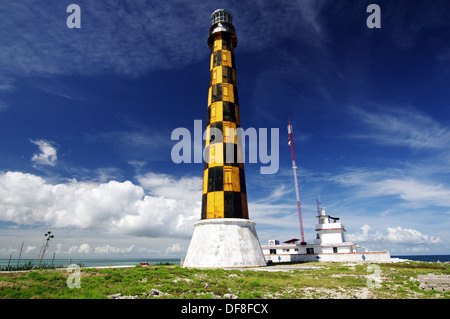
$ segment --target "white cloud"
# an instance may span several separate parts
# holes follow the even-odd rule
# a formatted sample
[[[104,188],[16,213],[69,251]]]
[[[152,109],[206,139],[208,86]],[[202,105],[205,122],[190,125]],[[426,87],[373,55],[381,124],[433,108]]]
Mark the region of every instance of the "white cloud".
[[[369,131],[368,133],[352,135],[353,138],[371,139],[377,143],[385,145],[402,146],[414,149],[447,149],[450,142],[450,128],[441,125],[441,124],[425,114],[419,112],[412,109],[404,108],[388,108],[376,107],[372,112],[359,107],[349,107],[350,112],[357,118],[360,123],[364,123]]]
[[[137,176],[137,179],[140,185],[147,191],[156,196],[161,196],[167,198],[174,198],[187,200],[194,198],[201,199],[202,185],[203,181],[203,177],[182,177],[178,179],[168,175],[162,174],[148,173],[144,175]]]
[[[102,255],[109,254],[114,254],[131,253],[133,250],[135,246],[136,245],[130,245],[129,247],[125,248],[120,248],[108,245],[105,245],[101,246],[95,247],[95,254],[104,254]]]
[[[387,227],[388,234],[384,237],[388,242],[400,244],[433,244],[440,243],[441,239],[438,237],[426,235],[416,230],[412,229],[405,229],[399,226],[393,228]]]
[[[268,203],[275,202],[280,199],[287,194],[291,192],[291,189],[289,189],[284,185],[275,186],[277,185],[271,185],[271,187],[272,191],[271,191],[270,195],[256,201],[256,203]]]
[[[350,233],[346,235],[346,239],[350,241],[352,241],[356,243],[363,242],[376,242],[382,239],[383,235],[379,232],[373,233],[374,234],[369,234],[369,232],[371,228],[369,225],[365,224],[365,225],[361,227],[362,232],[360,233]]]
[[[407,201],[431,202],[433,204],[450,207],[450,188],[442,184],[433,184],[419,181],[413,178],[405,178],[403,179],[388,179],[378,182],[373,185],[373,191],[380,195],[396,195]]]
[[[0,30],[3,40],[0,44],[0,70],[2,74],[12,74],[14,78],[0,81],[0,90],[10,90],[15,77],[27,75],[72,75],[76,74],[89,75],[111,73],[128,76],[138,76],[154,70],[163,69],[177,69],[198,61],[208,55],[208,49],[205,41],[210,23],[210,15],[215,8],[206,2],[177,0],[167,1],[126,1],[102,0],[85,2],[81,5],[82,29],[69,30],[64,23],[67,16],[65,3],[36,5],[33,0],[23,0],[18,2],[0,4],[0,11],[9,18],[0,20]],[[270,2],[252,3],[252,10],[248,10],[248,4],[242,3],[229,4],[235,16],[235,22],[239,39],[246,43],[241,50],[258,51],[281,40],[293,37],[300,38],[306,44],[316,41],[323,32],[320,23],[319,14],[325,2],[311,1],[293,2],[275,6]],[[42,16],[46,19],[36,20],[34,16]],[[179,26],[184,24],[188,25],[188,29]],[[278,23],[285,20],[289,23]]]
[[[24,0],[10,5],[0,5],[0,10],[9,17],[8,21],[2,21],[2,36],[8,45],[0,45],[0,69],[15,74],[19,73],[24,74],[36,73],[45,74],[96,74],[108,71],[119,74],[135,76],[152,69],[169,68],[176,68],[198,60],[205,52],[204,38],[197,35],[205,33],[204,22],[208,23],[211,12],[201,4],[178,1],[145,3],[136,1],[104,1],[86,2],[81,6],[82,28],[73,33],[65,26],[66,5],[62,3],[55,5],[42,4],[37,7],[33,1]],[[179,20],[189,22],[189,32],[179,26]],[[31,18],[36,15],[46,17],[41,21]]]
[[[352,241],[356,243],[363,242],[367,242],[376,243],[378,242],[394,244],[408,244],[412,245],[421,244],[436,244],[441,242],[440,237],[430,236],[422,233],[416,230],[408,228],[402,228],[401,226],[393,227],[387,227],[387,234],[384,234],[378,231],[370,234],[371,227],[366,224],[361,228],[362,232],[360,233],[347,234],[347,240]]]
[[[73,246],[69,248],[68,253],[72,255],[81,254],[89,254],[91,250],[91,248],[89,244],[84,243],[79,246]]]
[[[5,255],[11,255],[17,253],[17,249],[15,249],[11,247],[7,248],[1,248],[0,250],[0,254]]]
[[[100,133],[98,134],[86,135],[85,138],[89,143],[107,143],[111,145],[120,152],[127,152],[128,154],[139,155],[148,154],[149,151],[152,155],[150,160],[153,161],[170,160],[170,149],[172,145],[166,136],[170,136],[170,132],[164,132],[160,130],[142,129],[144,130],[120,131],[113,131]],[[165,148],[166,152],[161,153]]]
[[[133,184],[129,181],[122,182],[114,181],[102,183],[71,181],[58,184],[50,184],[40,177],[35,175],[18,172],[0,172],[0,220],[15,223],[19,225],[39,225],[43,224],[57,228],[71,227],[112,233],[151,237],[169,237],[190,238],[193,230],[193,225],[200,217],[200,192],[192,191],[199,187],[197,178],[185,178],[178,181],[164,174],[152,174],[137,178],[146,182],[146,187],[155,190],[155,195],[147,195],[142,186]],[[169,185],[163,185],[163,181],[167,181]],[[183,194],[185,190],[189,191]]]
[[[88,254],[90,251],[90,245],[88,244],[81,244],[79,248],[78,249],[78,253],[83,254]]]
[[[178,242],[168,247],[165,252],[167,254],[171,254],[178,253],[182,252],[182,248],[181,248],[179,243]]]
[[[54,166],[55,166],[57,158],[57,150],[51,144],[51,143],[45,140],[30,140],[31,142],[32,143],[37,145],[38,146],[41,153],[39,154],[35,154],[33,155],[31,160],[37,164],[43,165]]]
[[[302,19],[304,19],[308,26],[313,30],[315,35],[322,38],[323,28],[321,23],[319,20],[319,14],[322,8],[325,3],[324,1],[297,1],[296,3],[302,15]]]
[[[24,252],[24,254],[26,254],[36,251],[36,247],[34,246],[27,246],[27,247]]]
[[[360,190],[358,194],[363,197],[395,196],[409,203],[424,204],[432,204],[446,207],[450,207],[450,186],[439,182],[433,182],[431,177],[426,179],[422,177],[409,174],[407,170],[393,169],[385,169],[381,170],[361,168],[351,168],[347,172],[329,177],[329,179],[344,186],[351,187],[358,187]]]

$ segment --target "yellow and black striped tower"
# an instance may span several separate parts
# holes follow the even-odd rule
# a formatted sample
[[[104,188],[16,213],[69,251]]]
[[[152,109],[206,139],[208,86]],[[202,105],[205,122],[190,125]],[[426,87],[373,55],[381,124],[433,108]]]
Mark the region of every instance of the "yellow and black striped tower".
[[[236,131],[240,126],[239,106],[236,77],[234,50],[237,44],[237,39],[232,21],[233,17],[230,11],[223,9],[218,9],[211,14],[212,25],[209,31],[208,46],[212,50],[210,64],[210,83],[208,95],[207,123],[204,156],[204,167],[201,220],[195,224],[194,231],[186,257],[183,263],[184,267],[206,267],[210,268],[233,267],[246,267],[265,266],[266,262],[259,243],[255,228],[255,223],[249,220],[244,169],[240,138]]]
[[[237,44],[237,39],[232,22],[232,15],[228,10],[218,9],[212,15],[212,25],[208,42],[208,46],[212,50],[210,64],[210,85],[208,95],[207,130],[205,152],[205,160],[203,184],[202,211],[201,219],[218,218],[248,218],[248,214],[244,168],[244,163],[237,159],[242,159],[241,152],[235,132],[240,126],[239,106],[237,90],[234,50]]]

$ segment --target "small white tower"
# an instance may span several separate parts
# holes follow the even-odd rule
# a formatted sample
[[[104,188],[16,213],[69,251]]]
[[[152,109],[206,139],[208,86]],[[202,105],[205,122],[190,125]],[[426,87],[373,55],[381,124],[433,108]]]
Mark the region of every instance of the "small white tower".
[[[332,217],[326,214],[325,208],[323,207],[319,209],[318,220],[319,223],[314,226],[316,226],[317,236],[315,240],[315,244],[339,244],[345,242],[345,238],[344,235],[345,229],[338,217]]]

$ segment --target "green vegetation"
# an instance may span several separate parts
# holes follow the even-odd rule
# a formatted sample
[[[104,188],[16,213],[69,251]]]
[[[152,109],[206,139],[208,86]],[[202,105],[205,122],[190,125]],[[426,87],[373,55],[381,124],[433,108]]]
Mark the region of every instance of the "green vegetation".
[[[12,264],[5,266],[0,266],[0,271],[20,271],[36,269],[51,269],[64,268],[64,266],[62,265],[57,265],[52,263],[48,263],[44,262],[39,266],[37,262],[33,261],[26,261],[25,263],[17,264]]]
[[[65,269],[39,270],[0,273],[0,298],[39,299],[51,298],[80,299],[86,298],[93,299],[107,298],[115,294],[137,298],[211,298],[237,297],[242,299],[299,298],[443,298],[450,299],[450,292],[425,291],[419,288],[418,275],[431,273],[450,275],[450,264],[410,262],[406,263],[378,264],[377,272],[368,268],[368,264],[316,263],[271,266],[258,270],[188,269],[173,265],[138,266],[127,268],[81,268],[80,288],[67,288],[67,278],[74,274]],[[368,285],[368,280],[379,285],[375,287]]]

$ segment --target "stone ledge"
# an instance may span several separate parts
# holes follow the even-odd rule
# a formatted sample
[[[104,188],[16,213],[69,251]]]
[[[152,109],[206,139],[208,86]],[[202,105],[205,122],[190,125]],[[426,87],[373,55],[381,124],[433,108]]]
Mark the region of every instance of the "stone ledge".
[[[417,280],[421,283],[420,284],[419,288],[427,291],[431,290],[440,291],[450,291],[450,275],[439,275],[430,274],[426,275],[419,275]]]

